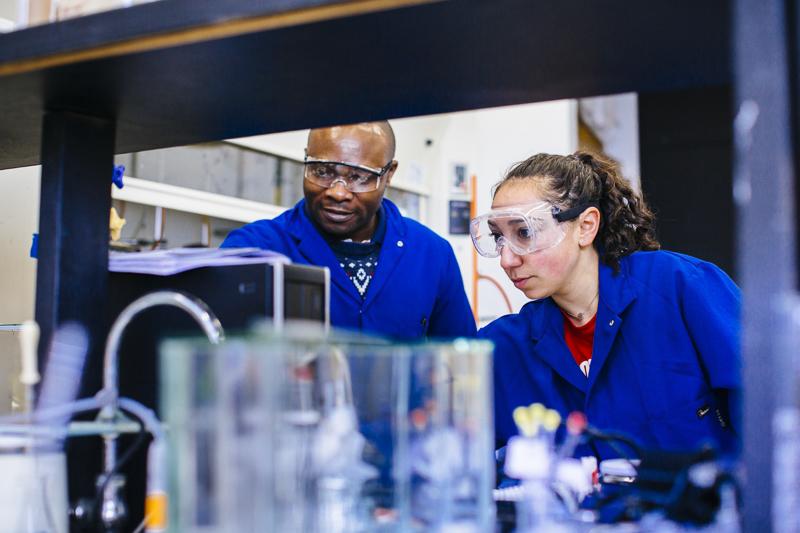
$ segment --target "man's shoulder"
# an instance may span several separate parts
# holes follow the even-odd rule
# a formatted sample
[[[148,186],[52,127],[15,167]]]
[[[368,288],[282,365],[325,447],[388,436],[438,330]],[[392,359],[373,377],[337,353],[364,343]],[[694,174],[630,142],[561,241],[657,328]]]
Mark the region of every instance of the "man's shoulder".
[[[415,236],[416,238],[428,240],[441,244],[449,244],[448,241],[427,226],[411,218],[403,217],[403,219],[406,225],[409,235]]]
[[[274,247],[279,243],[287,240],[288,236],[287,231],[292,224],[291,219],[296,216],[296,207],[284,212],[274,218],[257,220],[232,231],[226,238],[222,245],[224,247],[257,246],[255,247],[270,248]]]
[[[388,199],[384,199],[384,208],[390,221],[399,227],[401,234],[405,234],[410,238],[418,241],[435,243],[439,245],[445,245],[449,246],[449,242],[427,226],[416,220],[405,216],[401,214],[398,207]]]
[[[290,221],[293,215],[292,210],[288,210],[271,219],[263,219],[252,222],[245,225],[239,228],[257,233],[262,233],[285,232],[290,226]]]

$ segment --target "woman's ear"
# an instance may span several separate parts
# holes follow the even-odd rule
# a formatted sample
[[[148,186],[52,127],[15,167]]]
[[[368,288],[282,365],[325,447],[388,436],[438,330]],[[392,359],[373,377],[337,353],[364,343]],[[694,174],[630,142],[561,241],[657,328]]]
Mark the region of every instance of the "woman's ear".
[[[599,230],[601,213],[597,207],[590,207],[582,212],[577,221],[578,223],[578,231],[579,245],[582,247],[591,246],[595,239]]]

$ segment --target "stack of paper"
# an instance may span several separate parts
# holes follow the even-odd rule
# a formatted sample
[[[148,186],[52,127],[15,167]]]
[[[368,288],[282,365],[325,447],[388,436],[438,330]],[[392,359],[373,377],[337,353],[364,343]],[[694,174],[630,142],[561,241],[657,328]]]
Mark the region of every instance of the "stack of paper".
[[[219,249],[199,248],[179,248],[175,249],[133,253],[110,252],[109,263],[109,270],[115,272],[139,273],[165,276],[201,267],[236,265],[262,263],[291,262],[285,255],[275,252],[254,248],[223,248]]]

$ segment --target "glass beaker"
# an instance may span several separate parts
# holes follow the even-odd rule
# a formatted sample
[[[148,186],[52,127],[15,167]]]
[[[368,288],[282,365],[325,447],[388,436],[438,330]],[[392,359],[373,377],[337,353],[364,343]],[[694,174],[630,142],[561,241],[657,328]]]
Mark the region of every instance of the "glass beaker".
[[[169,513],[169,531],[201,532],[270,531],[274,526],[273,462],[274,418],[281,366],[278,360],[260,357],[249,342],[229,338],[223,345],[211,346],[204,340],[166,341],[161,348],[161,392],[162,410],[167,427],[170,508]]]
[[[491,494],[494,485],[494,455],[491,366],[492,346],[489,342],[458,339],[452,342],[424,343],[411,347],[409,404],[408,411],[408,462],[401,465],[409,479],[411,526],[428,531],[486,531],[494,529],[494,506]]]
[[[56,443],[47,439],[37,439],[32,437],[0,436],[0,470],[3,474],[0,478],[0,516],[6,517],[4,527],[11,533],[68,533],[66,462],[65,455]]]
[[[491,404],[491,343],[461,340],[447,343],[394,344],[385,340],[339,332],[330,333],[312,325],[286,324],[281,331],[267,330],[211,348],[206,342],[168,341],[162,350],[162,394],[170,449],[171,531],[219,532],[257,530],[350,533],[369,531],[448,530],[488,530],[492,528],[494,468]]]

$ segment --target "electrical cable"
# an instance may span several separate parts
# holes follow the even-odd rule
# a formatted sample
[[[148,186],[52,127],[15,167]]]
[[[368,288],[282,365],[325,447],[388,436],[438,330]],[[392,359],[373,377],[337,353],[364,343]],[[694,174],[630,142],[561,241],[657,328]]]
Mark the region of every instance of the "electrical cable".
[[[589,437],[588,442],[592,449],[598,462],[598,469],[601,461],[599,451],[593,441],[600,441],[605,442],[618,454],[620,458],[624,459],[633,470],[634,472],[638,472],[638,468],[633,462],[633,458],[620,447],[618,443],[624,444],[633,452],[634,456],[641,458],[643,455],[643,450],[635,441],[626,435],[618,433],[601,431],[596,428],[587,425],[583,433]]]
[[[140,533],[146,529],[148,521],[148,517],[146,516],[133,531],[132,533]]]

